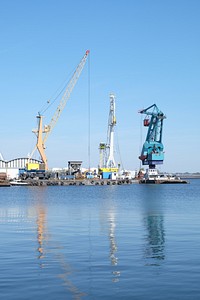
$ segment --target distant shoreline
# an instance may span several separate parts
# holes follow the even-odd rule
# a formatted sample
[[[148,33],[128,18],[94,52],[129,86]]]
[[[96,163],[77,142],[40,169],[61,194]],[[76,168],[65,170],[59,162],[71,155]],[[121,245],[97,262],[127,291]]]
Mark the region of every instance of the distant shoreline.
[[[176,176],[178,176],[182,178],[193,179],[200,179],[200,174],[188,174],[180,173],[176,173]]]

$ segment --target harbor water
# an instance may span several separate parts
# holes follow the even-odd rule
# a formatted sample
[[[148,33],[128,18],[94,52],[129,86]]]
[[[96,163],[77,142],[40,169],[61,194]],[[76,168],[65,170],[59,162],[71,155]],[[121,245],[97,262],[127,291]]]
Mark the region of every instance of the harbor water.
[[[31,187],[0,187],[0,234],[1,238],[0,255],[0,299],[8,300],[43,299],[53,300],[74,299],[146,299],[150,300],[179,299],[200,299],[200,179],[191,179],[190,184],[164,185],[142,185],[138,184],[114,186],[53,186]]]

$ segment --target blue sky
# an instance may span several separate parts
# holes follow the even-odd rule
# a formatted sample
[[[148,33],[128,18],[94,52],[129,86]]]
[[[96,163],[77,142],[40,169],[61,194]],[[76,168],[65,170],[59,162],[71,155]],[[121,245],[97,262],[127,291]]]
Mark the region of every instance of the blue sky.
[[[65,108],[46,144],[46,151],[50,167],[66,167],[68,160],[83,160],[83,166],[87,167],[89,162],[88,153],[88,104],[90,98],[90,142],[90,165],[97,167],[99,160],[99,143],[106,141],[109,104],[109,95],[112,91],[116,96],[116,105],[117,125],[115,138],[120,150],[121,162],[125,169],[138,169],[140,165],[138,157],[146,135],[145,128],[141,129],[141,116],[137,111],[154,103],[166,114],[167,118],[164,123],[163,142],[165,149],[165,161],[160,170],[170,172],[200,172],[198,153],[200,146],[199,134],[200,88],[200,62],[199,58],[200,48],[200,0],[170,0],[166,1],[148,0],[114,0],[89,1],[47,0],[40,1],[2,0],[0,6],[0,26],[1,30],[0,57],[1,64],[0,71],[1,123],[1,144],[0,151],[6,160],[25,156],[32,151],[36,142],[32,129],[37,126],[36,115],[65,79],[69,78],[87,49],[90,49],[90,56]],[[45,113],[44,123],[48,124],[59,102]],[[116,151],[116,160],[120,160]]]

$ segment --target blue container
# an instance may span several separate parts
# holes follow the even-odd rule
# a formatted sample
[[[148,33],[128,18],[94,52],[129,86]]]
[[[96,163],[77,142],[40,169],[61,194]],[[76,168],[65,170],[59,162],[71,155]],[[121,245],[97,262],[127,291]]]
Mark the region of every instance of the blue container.
[[[111,179],[111,174],[113,173],[109,172],[102,172],[102,178],[105,179]]]

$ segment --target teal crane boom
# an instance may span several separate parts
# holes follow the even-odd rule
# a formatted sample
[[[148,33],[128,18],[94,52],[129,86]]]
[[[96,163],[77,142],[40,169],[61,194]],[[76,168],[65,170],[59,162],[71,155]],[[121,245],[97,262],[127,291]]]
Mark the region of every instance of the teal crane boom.
[[[156,104],[154,104],[144,109],[140,110],[139,113],[147,115],[146,116],[144,120],[144,126],[148,127],[148,130],[145,142],[144,142],[140,157],[139,155],[139,159],[142,161],[142,165],[149,165],[150,170],[151,169],[155,169],[155,166],[159,164],[163,164],[164,156],[164,147],[162,141],[163,121],[166,117],[163,113],[163,112],[159,110]]]

